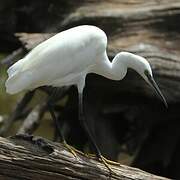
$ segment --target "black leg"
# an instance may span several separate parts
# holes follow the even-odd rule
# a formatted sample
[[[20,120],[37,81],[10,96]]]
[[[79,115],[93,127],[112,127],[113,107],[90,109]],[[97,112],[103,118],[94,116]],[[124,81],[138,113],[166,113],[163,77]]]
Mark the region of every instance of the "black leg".
[[[95,153],[99,159],[101,156],[102,156],[100,151],[94,139],[94,138],[91,133],[89,129],[86,121],[84,116],[83,107],[83,94],[81,93],[79,93],[79,120],[81,125],[84,129],[88,137],[88,138],[93,146],[93,147],[95,151]]]
[[[59,135],[61,142],[65,142],[65,139],[61,131],[61,128],[57,118],[54,112],[53,107],[51,104],[48,104],[48,108],[54,122],[57,130],[58,135]]]
[[[52,93],[51,96],[50,96],[48,101],[47,104],[49,111],[55,124],[56,131],[58,134],[60,138],[61,142],[65,142],[65,139],[61,131],[61,128],[57,118],[54,112],[54,107],[53,109],[54,103],[55,102],[57,97],[58,97],[58,92],[59,92],[57,88],[55,88]]]
[[[76,152],[79,152],[77,151],[66,143],[66,141],[61,131],[61,128],[57,118],[54,112],[53,105],[56,100],[56,99],[58,96],[58,91],[59,93],[58,89],[55,89],[52,94],[47,103],[48,108],[53,120],[54,120],[57,131],[58,134],[61,140],[61,141],[68,150],[72,153],[75,158],[76,156]]]
[[[99,160],[102,161],[103,164],[107,167],[110,172],[110,176],[112,172],[113,173],[115,174],[111,168],[108,163],[113,164],[111,165],[116,165],[118,164],[119,166],[119,163],[113,162],[103,157],[98,147],[94,138],[89,129],[86,121],[85,118],[83,110],[83,94],[81,93],[79,93],[79,120],[81,125],[84,129],[88,137],[88,138],[93,146],[93,147],[95,151],[95,153]]]

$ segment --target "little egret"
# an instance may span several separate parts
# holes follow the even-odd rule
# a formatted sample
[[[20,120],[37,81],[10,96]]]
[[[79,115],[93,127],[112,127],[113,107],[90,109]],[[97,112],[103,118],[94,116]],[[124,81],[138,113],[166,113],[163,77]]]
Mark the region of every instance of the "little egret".
[[[48,85],[48,86],[59,87],[72,85],[76,85],[79,93],[79,120],[94,148],[97,157],[110,169],[108,165],[108,161],[103,157],[89,128],[83,114],[83,89],[85,85],[85,78],[88,73],[95,73],[113,80],[121,80],[125,77],[128,68],[135,70],[143,79],[153,87],[164,103],[167,106],[166,100],[165,99],[153,78],[151,67],[145,58],[126,52],[119,52],[110,63],[106,52],[107,42],[107,37],[104,31],[95,26],[85,25],[81,25],[59,33],[40,44],[31,51],[22,59],[17,62],[8,69],[8,78],[5,84],[7,92],[11,94],[17,93],[23,90],[32,90],[38,87]],[[52,108],[50,106],[50,112],[57,125],[57,120]],[[58,126],[61,138],[65,141]]]

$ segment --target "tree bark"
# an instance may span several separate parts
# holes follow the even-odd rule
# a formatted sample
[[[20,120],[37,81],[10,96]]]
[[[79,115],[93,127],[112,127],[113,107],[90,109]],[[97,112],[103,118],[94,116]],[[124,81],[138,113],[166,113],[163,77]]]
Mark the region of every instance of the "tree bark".
[[[179,31],[180,27],[179,23],[180,11],[180,2],[177,0],[162,0],[164,1],[152,0],[148,1],[144,0],[98,0],[90,0],[86,1],[80,0],[75,1],[68,1],[69,3],[62,6],[64,10],[67,9],[66,14],[60,13],[61,17],[57,24],[57,18],[51,18],[56,20],[53,24],[54,28],[46,24],[48,28],[43,28],[45,33],[22,33],[16,34],[19,38],[25,48],[29,51],[41,42],[53,35],[52,32],[59,32],[68,28],[83,24],[90,24],[98,26],[106,32],[108,39],[108,54],[111,60],[119,51],[129,51],[145,57],[151,64],[153,71],[154,77],[167,100],[170,108],[167,110],[163,108],[152,89],[134,72],[130,71],[124,80],[119,82],[111,81],[96,75],[88,75],[84,94],[86,104],[90,104],[88,108],[87,117],[90,117],[91,128],[96,132],[102,131],[103,123],[107,120],[114,124],[118,122],[112,122],[112,118],[117,114],[123,116],[119,119],[123,122],[137,122],[136,138],[131,142],[134,146],[134,153],[138,146],[139,150],[134,165],[143,168],[148,166],[152,167],[155,162],[154,168],[163,175],[173,177],[169,172],[168,166],[172,166],[173,171],[179,172],[179,168],[174,167],[172,157],[178,161],[178,152],[174,157],[174,151],[176,153],[179,142],[179,116],[180,88],[180,46],[180,35]],[[109,128],[107,136],[107,129],[97,141],[101,144],[106,144],[106,148],[102,145],[101,149],[108,153],[112,150],[121,151],[117,148],[116,139],[113,133],[111,135]],[[104,175],[98,171],[100,177],[96,174],[92,174],[85,165],[86,174],[94,179],[105,178],[108,172]],[[12,57],[21,55],[24,49],[21,47],[12,56],[3,61],[10,65]],[[67,168],[71,173],[74,172],[71,167],[77,169],[81,175],[78,164],[70,164]],[[137,177],[131,175],[128,170],[122,178],[134,179]],[[122,124],[116,126],[119,132],[121,128],[127,126]],[[41,19],[36,19],[36,25],[43,21],[42,16]],[[137,178],[154,179],[151,177],[146,177],[141,173],[142,176]],[[47,173],[42,178],[50,176],[47,171],[42,171]],[[45,21],[53,22],[47,16]],[[59,165],[54,165],[55,168],[64,166],[57,163]],[[27,130],[26,126],[23,126],[23,133]],[[52,173],[52,167],[46,166]],[[37,30],[28,32],[42,32]],[[74,122],[74,113],[71,118]],[[118,132],[119,137],[124,137],[122,135]],[[52,4],[52,9],[57,6]],[[30,10],[30,16],[34,16]],[[108,139],[111,144],[107,145]],[[101,114],[106,117],[101,118]],[[73,174],[72,178],[77,177]],[[161,166],[163,171],[159,170]],[[38,9],[31,8],[35,11]],[[49,162],[44,160],[43,163]],[[31,164],[27,164],[35,168]],[[138,172],[136,168],[135,174]],[[76,105],[71,107],[76,108]],[[115,138],[115,143],[112,142]],[[57,175],[60,171],[58,170]]]
[[[107,179],[110,175],[109,171],[105,168],[103,164],[91,158],[85,156],[80,153],[78,153],[76,158],[59,143],[54,143],[50,141],[37,137],[30,136],[24,135],[18,135],[6,139],[1,137],[0,140],[0,178],[9,180],[14,179],[24,179],[22,180],[31,179],[41,179],[45,180],[56,179],[97,179],[102,180]],[[111,174],[111,179],[144,179],[148,180],[152,179],[157,180],[165,180],[166,178],[161,177],[150,174],[138,169],[122,165],[117,166],[111,165],[112,170],[117,174]]]

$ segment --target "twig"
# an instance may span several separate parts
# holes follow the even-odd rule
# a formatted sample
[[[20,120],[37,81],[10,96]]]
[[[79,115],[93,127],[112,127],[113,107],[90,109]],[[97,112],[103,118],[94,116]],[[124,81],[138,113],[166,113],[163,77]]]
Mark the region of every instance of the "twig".
[[[54,35],[56,33],[30,33],[32,34],[26,33],[15,33],[15,36],[19,38],[19,39],[25,47],[27,50],[31,50],[32,49],[36,46],[43,41],[44,41]]]
[[[40,121],[42,118],[46,110],[46,104],[41,104],[43,105],[38,105],[32,110],[24,121],[20,128],[19,129],[17,134],[31,134],[36,130],[40,123]]]
[[[22,114],[24,110],[32,98],[34,94],[35,91],[30,91],[29,93],[28,91],[16,106],[15,110],[14,111],[10,116],[8,119],[7,118],[4,124],[0,130],[0,135],[2,136],[6,135],[5,134],[10,128],[15,120],[19,118]]]
[[[17,57],[22,55],[25,51],[26,50],[22,47],[14,51],[12,52],[14,53],[12,53],[3,59],[1,62],[2,65],[8,65],[9,66],[15,62]]]

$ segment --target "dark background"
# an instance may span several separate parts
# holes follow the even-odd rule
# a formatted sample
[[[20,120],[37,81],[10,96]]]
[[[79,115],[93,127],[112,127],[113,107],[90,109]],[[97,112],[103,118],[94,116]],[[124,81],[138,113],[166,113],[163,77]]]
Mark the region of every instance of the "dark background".
[[[118,82],[112,81],[100,76],[93,74],[88,75],[84,92],[84,103],[86,116],[89,125],[102,152],[105,157],[163,176],[178,179],[180,178],[179,154],[180,144],[179,99],[179,80],[180,76],[179,69],[180,65],[179,54],[179,28],[180,6],[178,1],[148,1],[120,1],[122,0],[102,1],[93,0],[89,1],[67,1],[33,0],[29,1],[17,0],[0,0],[0,53],[2,59],[24,45],[14,34],[18,32],[35,33],[56,33],[74,26],[84,24],[90,24],[95,25],[101,28],[107,33],[109,41],[108,50],[108,54],[111,60],[116,53],[122,50],[130,51],[144,56],[148,59],[152,66],[155,78],[167,100],[169,105],[169,109],[166,109],[150,87],[133,71],[129,71],[127,76],[122,81]],[[92,152],[91,147],[78,121],[78,104],[77,91],[75,87],[61,90],[64,95],[58,99],[56,111],[63,131],[69,144],[73,145],[77,148],[87,152]],[[4,82],[6,78],[5,72],[9,63],[5,65],[1,65],[2,74],[1,78],[2,86],[0,109],[2,117],[11,118],[16,109],[18,103],[23,97],[25,93],[18,94],[17,96],[11,96],[6,94],[4,88]],[[30,105],[26,105],[22,108],[30,110],[23,116],[20,115],[15,118],[16,120],[12,122],[8,131],[4,133],[4,136],[15,134],[31,110],[38,105],[42,105],[46,98],[45,93],[37,89]],[[51,139],[55,136],[53,123],[51,121],[50,117],[47,112],[41,121],[34,129],[34,133],[42,136]],[[28,52],[27,48],[23,53]]]

